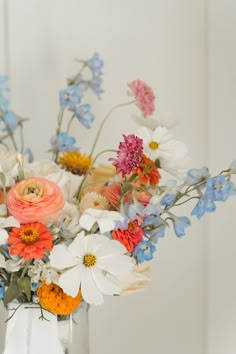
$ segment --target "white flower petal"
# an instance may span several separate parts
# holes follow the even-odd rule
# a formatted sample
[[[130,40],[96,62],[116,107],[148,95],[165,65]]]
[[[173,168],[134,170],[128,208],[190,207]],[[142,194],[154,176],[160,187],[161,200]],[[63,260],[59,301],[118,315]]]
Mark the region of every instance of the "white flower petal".
[[[4,256],[0,254],[0,268],[6,268],[6,264]]]
[[[92,274],[97,286],[102,293],[108,295],[112,295],[119,294],[121,288],[118,282],[115,278],[108,274],[105,275],[104,272],[103,272],[95,266],[95,267],[92,268]]]
[[[117,255],[122,255],[126,253],[127,252],[125,247],[118,241],[114,240],[111,240],[106,237],[107,242],[102,245],[102,247],[97,248],[96,252],[96,256],[101,257],[109,257]]]
[[[0,218],[0,226],[1,228],[14,227],[20,227],[20,223],[12,216],[10,216],[6,218]]]
[[[92,227],[96,221],[96,220],[93,216],[86,214],[86,211],[81,217],[79,221],[80,226],[84,228],[85,230],[89,231]]]
[[[63,269],[74,266],[77,264],[77,261],[75,257],[64,244],[59,244],[61,245],[56,245],[51,252],[49,257],[51,266],[57,269]]]
[[[3,229],[0,229],[0,245],[3,245],[7,243],[8,237],[9,236],[7,231]]]
[[[103,257],[99,257],[96,264],[98,267],[114,275],[124,275],[129,273],[133,268],[133,264],[131,258],[131,257],[124,255],[117,255],[119,256],[107,257],[109,256]]]
[[[85,252],[84,244],[85,240],[84,241],[85,235],[83,231],[77,235],[73,241],[69,246],[68,249],[74,257],[78,258],[83,256]],[[87,236],[86,237],[87,239]]]
[[[83,273],[81,285],[82,296],[85,301],[90,304],[99,305],[103,304],[103,296],[101,292],[97,286],[93,277],[91,269],[88,266]]]
[[[64,272],[59,278],[58,285],[62,288],[65,293],[73,297],[77,296],[78,293],[85,268],[83,265],[79,264],[71,269]]]

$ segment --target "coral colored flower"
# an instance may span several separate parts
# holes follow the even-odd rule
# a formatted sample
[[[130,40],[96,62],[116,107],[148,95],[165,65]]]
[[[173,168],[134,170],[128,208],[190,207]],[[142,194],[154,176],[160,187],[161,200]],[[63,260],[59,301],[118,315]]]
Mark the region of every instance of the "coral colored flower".
[[[58,161],[61,166],[68,171],[72,172],[74,174],[83,175],[86,173],[92,162],[92,158],[89,155],[87,156],[83,154],[78,151],[71,151],[73,152],[68,152],[63,154],[59,159]]]
[[[22,257],[27,260],[31,258],[38,259],[42,258],[45,254],[45,250],[52,251],[52,236],[48,230],[47,230],[45,225],[38,222],[32,223],[24,224],[18,228],[19,227],[13,227],[11,232],[9,232],[9,236],[7,242],[10,246],[8,248],[11,255],[18,255]]]
[[[61,211],[64,205],[64,198],[62,193],[57,185],[53,182],[44,178],[40,177],[36,177],[34,178],[28,178],[21,181],[14,185],[9,191],[7,195],[8,205],[9,214],[15,217],[19,222],[23,223],[34,222],[38,221],[43,223],[52,222],[56,220],[60,211]]]
[[[120,203],[121,191],[121,186],[118,184],[113,183],[106,185],[105,185],[101,183],[99,184],[95,184],[91,186],[86,189],[86,193],[89,192],[94,192],[98,193],[103,196],[107,199],[110,205],[111,206],[107,208],[110,209],[111,207],[116,208],[118,208]]]
[[[39,298],[39,303],[42,307],[42,308],[51,312],[58,315],[67,315],[71,313],[76,310],[79,305],[81,301],[81,293],[80,289],[78,293],[74,298],[64,293],[62,289],[57,285],[53,283],[47,285],[45,281],[43,281],[41,287],[37,291],[37,295]]]
[[[135,221],[130,221],[128,224],[128,229],[121,229],[113,230],[112,233],[112,239],[116,240],[123,244],[129,252],[133,252],[137,244],[141,241],[143,236],[143,232],[142,228],[138,225],[138,220],[133,220]]]
[[[136,80],[128,84],[128,85],[131,90],[132,91],[128,93],[130,97],[131,96],[135,96],[135,97],[137,101],[137,105],[140,109],[144,117],[146,117],[150,115],[154,112],[155,108],[154,104],[155,96],[151,88],[142,81],[140,80]]]
[[[157,185],[161,177],[161,176],[158,171],[153,160],[149,159],[146,155],[143,154],[142,160],[140,164],[133,172],[138,174],[138,182],[141,184],[146,185],[148,184],[152,186]]]
[[[121,172],[123,177],[126,175],[130,174],[133,169],[139,166],[142,160],[143,147],[143,143],[142,139],[139,138],[133,134],[129,134],[131,135],[126,135],[128,136],[123,135],[124,139],[124,142],[120,142],[119,146],[119,150],[117,152],[117,159],[111,158],[108,160],[112,161],[118,172]]]

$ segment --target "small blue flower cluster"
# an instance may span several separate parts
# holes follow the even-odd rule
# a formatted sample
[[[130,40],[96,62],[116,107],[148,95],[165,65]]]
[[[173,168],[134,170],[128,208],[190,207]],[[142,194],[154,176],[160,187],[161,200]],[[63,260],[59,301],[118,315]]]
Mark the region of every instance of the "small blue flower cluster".
[[[138,213],[143,217],[142,226],[144,233],[142,241],[134,248],[133,255],[138,263],[151,260],[156,249],[155,245],[159,239],[164,237],[166,229],[169,225],[168,221],[171,221],[175,235],[179,238],[185,235],[185,229],[191,225],[191,221],[189,217],[185,216],[177,216],[170,212],[170,209],[190,201],[192,199],[199,199],[192,211],[190,215],[195,216],[199,219],[207,212],[214,212],[216,209],[216,202],[225,202],[231,196],[236,195],[235,185],[230,180],[232,174],[236,174],[236,160],[233,161],[228,170],[214,177],[210,176],[208,168],[204,167],[199,169],[192,169],[188,171],[184,183],[178,187],[176,181],[170,181],[166,187],[167,191],[161,197],[153,196],[146,207],[137,202],[127,209],[126,214],[129,219],[134,219]]]
[[[60,106],[63,111],[67,109],[73,113],[72,120],[75,116],[77,119],[85,128],[90,129],[91,125],[95,118],[94,114],[91,111],[91,104],[82,104],[81,102],[84,95],[87,90],[90,89],[100,98],[100,96],[103,91],[101,87],[102,81],[102,69],[104,64],[100,57],[98,53],[95,53],[90,59],[86,61],[82,61],[83,66],[79,73],[73,78],[68,81],[69,85],[64,89],[61,90],[59,94],[59,100]],[[79,149],[75,145],[75,139],[71,136],[68,135],[68,128],[67,133],[61,132],[51,138],[50,142],[52,146],[52,151],[56,152],[57,151],[75,151]],[[89,69],[91,76],[88,80],[83,77],[82,72],[85,68]]]

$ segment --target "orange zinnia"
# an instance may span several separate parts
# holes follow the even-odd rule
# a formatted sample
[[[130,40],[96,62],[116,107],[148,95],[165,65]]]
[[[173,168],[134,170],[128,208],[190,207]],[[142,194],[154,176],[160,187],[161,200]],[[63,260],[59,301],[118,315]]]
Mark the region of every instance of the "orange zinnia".
[[[13,227],[11,232],[9,232],[9,236],[7,242],[10,246],[8,248],[11,255],[18,255],[22,257],[27,260],[31,258],[38,259],[42,258],[45,254],[45,250],[51,251],[52,247],[52,236],[48,230],[47,230],[45,225],[37,222],[34,223],[22,224],[19,228]]]
[[[138,225],[138,220],[133,220],[128,223],[128,228],[126,229],[121,229],[113,230],[112,233],[112,239],[116,240],[123,244],[129,252],[133,252],[133,251],[137,244],[141,241],[143,236],[143,232],[142,228]]]
[[[45,281],[43,281],[41,287],[37,291],[37,295],[39,298],[39,302],[42,308],[51,312],[58,315],[67,315],[73,312],[77,308],[81,301],[81,291],[79,291],[76,297],[72,297],[64,293],[62,289],[57,285],[53,283],[47,285]]]

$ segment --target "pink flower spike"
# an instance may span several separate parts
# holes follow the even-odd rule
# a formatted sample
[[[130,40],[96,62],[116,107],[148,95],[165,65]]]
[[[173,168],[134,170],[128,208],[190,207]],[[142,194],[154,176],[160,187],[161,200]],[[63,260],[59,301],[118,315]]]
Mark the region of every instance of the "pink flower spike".
[[[113,162],[112,164],[116,167],[117,171],[122,173],[122,177],[131,173],[131,171],[139,166],[142,160],[143,148],[143,139],[139,138],[133,134],[131,134],[127,136],[123,135],[124,139],[124,142],[120,142],[119,146],[119,150],[117,152],[117,159],[111,158],[108,160]]]
[[[145,118],[150,115],[155,111],[154,100],[155,100],[155,96],[153,90],[141,80],[136,80],[127,85],[131,88],[131,92],[127,92],[129,96],[135,96],[135,97],[137,101],[137,105],[140,109],[142,113]]]

